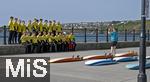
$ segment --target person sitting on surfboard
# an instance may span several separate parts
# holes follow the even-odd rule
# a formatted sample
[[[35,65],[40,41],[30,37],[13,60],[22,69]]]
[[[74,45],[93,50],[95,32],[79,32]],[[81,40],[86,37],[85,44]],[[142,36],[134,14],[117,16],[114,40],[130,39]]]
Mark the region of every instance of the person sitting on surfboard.
[[[108,33],[110,34],[111,40],[111,49],[110,54],[114,56],[116,53],[116,47],[118,40],[118,34],[115,28],[111,25],[110,25],[108,29]]]

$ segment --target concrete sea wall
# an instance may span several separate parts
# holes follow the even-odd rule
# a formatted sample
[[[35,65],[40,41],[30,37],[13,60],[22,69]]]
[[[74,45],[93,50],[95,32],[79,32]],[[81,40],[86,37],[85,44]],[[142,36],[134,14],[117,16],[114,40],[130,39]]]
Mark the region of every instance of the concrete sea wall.
[[[25,54],[25,47],[21,45],[0,45],[0,55],[4,55],[17,54]],[[76,49],[77,51],[82,50],[96,50],[105,49],[109,49],[110,47],[110,43],[97,43],[93,42],[95,43],[77,43]],[[134,47],[138,47],[139,46],[139,42],[120,42],[117,44],[117,48],[121,48]],[[147,42],[147,46],[150,46],[150,42]]]

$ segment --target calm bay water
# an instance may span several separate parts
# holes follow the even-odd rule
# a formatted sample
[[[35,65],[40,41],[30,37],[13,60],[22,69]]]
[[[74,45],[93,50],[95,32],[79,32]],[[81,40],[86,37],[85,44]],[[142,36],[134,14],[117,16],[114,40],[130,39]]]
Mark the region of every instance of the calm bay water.
[[[85,41],[85,37],[84,33],[79,33],[81,34],[75,34],[76,42],[84,42]],[[87,34],[86,37],[87,42],[96,42],[96,35],[94,34]],[[106,42],[106,35],[104,34],[99,34],[98,37],[98,42]],[[127,41],[133,41],[134,37],[133,39],[133,34],[128,34],[127,37]],[[119,41],[125,41],[125,36],[122,34],[118,34],[119,36],[118,40],[119,38]],[[3,32],[0,32],[0,44],[3,44]],[[135,41],[139,41],[140,39],[139,34],[136,34],[135,37]],[[8,31],[7,33],[7,40],[8,38]],[[110,36],[108,39],[110,40]]]

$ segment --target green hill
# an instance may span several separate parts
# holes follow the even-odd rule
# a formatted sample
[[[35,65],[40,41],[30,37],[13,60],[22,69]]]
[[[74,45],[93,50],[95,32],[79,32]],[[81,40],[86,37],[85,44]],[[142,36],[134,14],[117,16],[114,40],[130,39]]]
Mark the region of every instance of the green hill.
[[[139,20],[135,20],[137,21],[131,21],[123,22],[115,24],[114,23],[114,27],[121,31],[121,30],[128,29],[126,30],[131,30],[136,29],[134,30],[139,31],[141,27],[141,21]],[[147,20],[146,23],[146,30],[150,30],[150,20]]]

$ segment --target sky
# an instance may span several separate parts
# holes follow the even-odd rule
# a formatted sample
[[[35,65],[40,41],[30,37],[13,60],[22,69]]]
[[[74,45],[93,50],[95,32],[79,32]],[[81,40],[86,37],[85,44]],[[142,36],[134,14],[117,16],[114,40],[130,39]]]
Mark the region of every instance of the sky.
[[[41,19],[39,18],[50,20],[54,20],[54,19],[63,23],[67,23],[84,22],[92,22],[101,21],[126,20],[136,20],[142,18],[140,17],[141,9],[141,0],[0,0],[0,26],[5,25],[8,23],[10,15],[11,16],[17,17],[19,18],[26,21],[30,19],[36,18]]]

